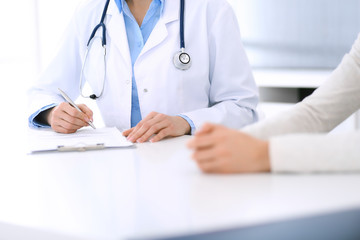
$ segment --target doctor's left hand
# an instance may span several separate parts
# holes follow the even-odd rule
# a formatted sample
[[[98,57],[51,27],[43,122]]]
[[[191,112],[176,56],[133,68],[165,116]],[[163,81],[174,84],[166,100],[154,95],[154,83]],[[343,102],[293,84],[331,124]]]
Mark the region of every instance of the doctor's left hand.
[[[189,134],[191,130],[190,126],[186,120],[179,116],[171,116],[155,112],[152,112],[142,120],[134,127],[123,132],[123,134],[129,141],[141,143],[146,142],[150,138],[151,138],[150,142],[156,142],[166,137],[174,137]]]

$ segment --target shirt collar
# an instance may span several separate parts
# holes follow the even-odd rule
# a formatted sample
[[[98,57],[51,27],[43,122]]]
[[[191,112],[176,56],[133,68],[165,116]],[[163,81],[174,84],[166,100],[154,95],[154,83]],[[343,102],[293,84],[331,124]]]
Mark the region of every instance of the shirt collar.
[[[124,7],[125,1],[126,0],[115,0],[115,1],[120,13],[121,13]],[[158,2],[160,5],[160,12],[161,14],[163,13],[164,5],[164,1],[166,0],[152,0]]]

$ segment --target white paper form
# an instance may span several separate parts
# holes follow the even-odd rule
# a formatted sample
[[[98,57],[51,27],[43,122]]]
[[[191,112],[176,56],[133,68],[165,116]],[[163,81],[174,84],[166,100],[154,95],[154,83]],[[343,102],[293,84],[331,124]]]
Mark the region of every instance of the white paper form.
[[[65,134],[57,133],[50,129],[29,129],[29,152],[32,153],[47,151],[75,151],[96,150],[106,148],[112,148],[129,147],[133,145],[133,143],[129,142],[121,133],[116,127],[111,128],[104,128],[98,129],[84,128],[79,130],[75,133],[71,134]]]

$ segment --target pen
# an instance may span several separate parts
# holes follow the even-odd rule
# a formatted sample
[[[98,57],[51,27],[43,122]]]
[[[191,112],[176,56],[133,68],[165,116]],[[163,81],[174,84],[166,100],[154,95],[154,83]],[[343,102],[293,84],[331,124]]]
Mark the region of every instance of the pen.
[[[80,108],[70,99],[66,93],[59,88],[58,89],[59,91],[65,100],[77,110],[80,112],[82,112]],[[88,123],[93,129],[97,129],[96,128],[92,122],[90,121],[88,121]]]

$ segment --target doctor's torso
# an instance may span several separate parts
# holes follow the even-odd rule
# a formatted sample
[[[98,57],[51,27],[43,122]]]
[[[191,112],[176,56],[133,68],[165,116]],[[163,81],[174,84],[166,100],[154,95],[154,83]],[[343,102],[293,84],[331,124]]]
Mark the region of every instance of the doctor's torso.
[[[208,96],[210,85],[208,31],[208,17],[206,12],[208,1],[186,1],[185,36],[187,50],[192,57],[193,65],[188,71],[182,71],[176,68],[173,63],[173,55],[180,50],[179,19],[180,4],[178,0],[165,0],[163,13],[134,64],[134,75],[137,85],[140,107],[143,117],[152,111],[163,112],[172,115],[209,105]],[[107,71],[103,96],[97,100],[98,104],[106,125],[126,125],[130,118],[132,67],[123,14],[119,12],[115,2],[111,1],[106,16],[105,23],[107,30],[107,46],[106,67]],[[105,0],[91,0],[82,5],[74,19],[77,26],[80,56],[86,52],[86,44],[93,28],[98,24]],[[119,123],[114,121],[128,121],[123,123]]]
[[[180,0],[165,0],[163,11],[134,65],[134,72],[132,72],[132,65],[123,13],[119,11],[115,1],[111,0],[108,9],[104,22],[106,26],[106,77],[102,96],[96,100],[103,119],[106,126],[115,126],[122,130],[130,127],[132,80],[133,74],[136,81],[141,113],[143,117],[154,111],[170,115],[180,114],[209,107],[227,98],[237,99],[243,85],[247,83],[249,92],[244,91],[245,98],[256,101],[256,89],[247,60],[241,44],[239,31],[236,18],[229,4],[224,0],[186,0],[184,17],[186,50],[191,57],[192,65],[190,69],[185,71],[177,69],[173,62],[174,54],[180,51],[180,28],[179,24]],[[79,6],[65,35],[65,39],[59,53],[43,77],[43,84],[47,88],[54,88],[61,87],[73,97],[79,96],[79,78],[89,38],[94,28],[100,21],[105,2],[104,0],[87,0]],[[235,42],[228,44],[233,37]],[[96,88],[95,84],[90,83],[91,87]],[[226,57],[217,58],[221,54]],[[253,107],[246,103],[245,106]],[[61,71],[58,66],[62,66]]]

